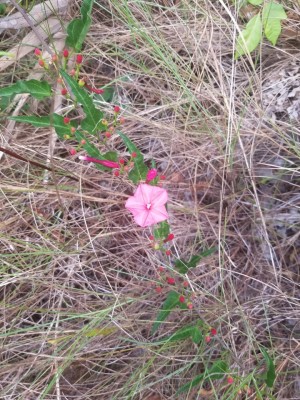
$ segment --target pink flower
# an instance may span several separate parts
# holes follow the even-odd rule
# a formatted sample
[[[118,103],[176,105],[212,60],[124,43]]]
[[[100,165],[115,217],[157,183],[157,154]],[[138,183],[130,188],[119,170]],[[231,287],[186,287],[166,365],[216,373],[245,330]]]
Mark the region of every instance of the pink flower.
[[[168,200],[168,195],[166,190],[156,186],[152,186],[147,184],[140,184],[135,192],[134,196],[129,197],[126,202],[125,207],[133,214],[135,222],[139,225],[143,227],[147,227],[168,219],[168,214],[166,210],[165,205]]]
[[[152,169],[150,170],[149,170],[147,174],[146,179],[147,182],[151,181],[156,178],[157,174],[157,169]]]
[[[79,156],[78,158],[81,160],[90,162],[97,163],[109,168],[119,168],[119,164],[116,162],[108,160],[101,160],[87,156]]]

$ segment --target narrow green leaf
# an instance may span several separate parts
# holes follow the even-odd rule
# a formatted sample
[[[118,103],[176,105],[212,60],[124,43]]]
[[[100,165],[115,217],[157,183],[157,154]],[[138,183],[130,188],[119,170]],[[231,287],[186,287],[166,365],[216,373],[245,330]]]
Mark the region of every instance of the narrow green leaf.
[[[62,116],[55,113],[51,115],[53,116],[45,116],[41,117],[37,116],[20,116],[10,117],[8,118],[19,122],[28,123],[34,126],[39,127],[49,127],[53,126],[55,128],[56,132],[60,139],[64,140],[64,135],[66,135],[70,134],[70,127],[63,123],[63,118]]]
[[[275,367],[274,363],[272,359],[267,352],[267,351],[262,348],[260,349],[263,355],[266,362],[267,367],[266,378],[265,376],[265,381],[268,387],[272,388],[275,380],[276,378],[276,374]]]
[[[77,52],[81,51],[83,43],[90,27],[91,23],[91,17],[92,7],[95,0],[83,0],[81,11],[81,18],[72,20],[69,24],[67,28],[67,33],[66,44],[72,48]]]
[[[48,82],[31,79],[33,80],[21,81],[21,80],[14,84],[5,87],[0,89],[0,96],[9,96],[13,95],[18,94],[28,93],[37,99],[42,99],[51,96],[51,87]]]
[[[157,228],[154,229],[154,236],[156,240],[162,240],[166,239],[170,232],[170,226],[168,222],[167,221],[163,221],[159,223]]]
[[[128,177],[132,182],[136,184],[140,181],[146,179],[146,176],[148,171],[148,167],[145,165],[143,156],[141,152],[140,151],[130,139],[124,134],[119,131],[117,132],[123,141],[129,152],[131,153],[135,152],[137,155],[136,159],[135,157],[134,168],[129,172]]]
[[[193,332],[194,330],[194,326],[185,326],[179,329],[170,336],[164,339],[163,340],[163,341],[170,342],[174,342],[187,339],[191,337],[192,337]]]
[[[263,6],[262,18],[264,29],[264,33],[268,40],[274,45],[276,44],[279,36],[281,32],[281,20],[288,18],[283,7],[281,4],[270,2],[271,3],[266,3],[264,7]]]
[[[63,78],[67,84],[70,88],[77,102],[81,104],[85,113],[86,117],[81,123],[81,128],[87,131],[92,134],[94,134],[99,130],[105,130],[105,126],[101,122],[103,118],[103,112],[102,112],[96,108],[91,98],[87,92],[81,87],[78,84],[73,78],[68,75],[66,71],[61,70],[60,72]]]
[[[161,324],[163,322],[164,322],[171,312],[179,303],[179,295],[178,293],[174,291],[170,291],[167,296],[167,297],[162,306],[152,327],[151,333],[154,334],[157,330]]]
[[[190,382],[184,385],[177,391],[176,395],[177,395],[184,392],[189,390],[200,383],[203,380],[215,380],[222,379],[225,373],[227,372],[228,368],[227,364],[223,361],[216,361],[212,366],[212,367],[196,377]]]
[[[181,259],[177,259],[175,262],[175,267],[178,271],[179,272],[183,274],[187,273],[189,269],[194,268],[195,268],[201,259],[209,256],[214,253],[217,249],[217,247],[212,247],[212,248],[205,250],[201,253],[198,255],[193,255],[189,261],[186,261]]]
[[[260,13],[251,18],[247,24],[245,29],[241,33],[237,40],[236,46],[235,59],[240,57],[245,54],[250,53],[258,46],[261,41],[262,37],[262,23]]]
[[[199,328],[198,326],[194,326],[193,328],[192,335],[192,339],[195,344],[199,344],[203,339],[203,337],[202,333]]]
[[[264,0],[248,0],[248,3],[253,4],[251,5],[257,6],[262,4]]]
[[[89,156],[92,157],[102,160],[106,159],[102,153],[98,150],[98,148],[91,143],[89,141],[83,133],[79,131],[75,131],[75,136],[79,143],[83,140],[85,140],[85,144],[82,146],[86,151]],[[110,169],[100,164],[94,163],[94,166],[98,169],[103,171],[110,170]]]

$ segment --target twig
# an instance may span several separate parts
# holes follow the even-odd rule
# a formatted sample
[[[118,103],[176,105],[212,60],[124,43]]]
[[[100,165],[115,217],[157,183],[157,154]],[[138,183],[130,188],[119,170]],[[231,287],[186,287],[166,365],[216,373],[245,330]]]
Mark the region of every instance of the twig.
[[[30,19],[27,15],[25,10],[14,0],[11,0],[11,2],[14,6],[22,15],[27,22],[28,24],[39,39],[42,44],[43,42],[43,44],[51,56],[52,55],[55,54],[54,53],[50,46],[47,44],[43,37],[42,38],[38,30],[34,25]]]

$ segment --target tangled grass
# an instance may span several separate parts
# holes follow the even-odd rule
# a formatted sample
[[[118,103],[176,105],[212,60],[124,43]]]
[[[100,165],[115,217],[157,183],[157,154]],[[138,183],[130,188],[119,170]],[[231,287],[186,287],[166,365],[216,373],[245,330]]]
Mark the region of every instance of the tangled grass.
[[[188,312],[174,312],[153,339],[149,332],[167,291],[156,294],[151,283],[158,281],[157,268],[163,261],[149,246],[149,231],[135,227],[123,204],[135,188],[125,179],[121,180],[83,165],[70,156],[64,143],[56,141],[46,184],[44,170],[10,156],[1,159],[1,327],[1,354],[0,391],[2,399],[173,399],[178,388],[201,372],[208,361],[223,357],[229,364],[236,383],[230,387],[222,381],[213,381],[182,395],[181,399],[297,399],[300,391],[299,368],[300,309],[299,300],[300,230],[299,163],[299,122],[285,116],[272,117],[267,109],[279,99],[264,100],[265,93],[291,64],[299,65],[299,38],[282,37],[277,48],[263,43],[256,58],[247,57],[233,61],[233,43],[238,32],[237,13],[231,2],[219,1],[168,2],[164,0],[132,2],[106,0],[95,4],[92,25],[84,49],[85,73],[97,88],[113,83],[115,100],[122,104],[125,118],[124,131],[142,150],[146,160],[154,159],[158,167],[167,177],[165,186],[169,194],[170,221],[175,237],[175,252],[187,258],[203,248],[217,246],[218,252],[201,262],[188,276],[194,295],[194,309]],[[11,151],[45,165],[52,132],[19,124],[12,137],[6,138],[6,121],[1,119],[1,128],[4,140]],[[157,345],[157,340],[198,318],[217,328],[218,334],[213,343],[200,350],[186,341]],[[272,393],[254,380],[265,368],[260,348],[266,347],[276,366],[276,382]],[[25,76],[33,60],[29,57],[0,76],[5,84]],[[287,10],[300,18],[299,5],[286,1]],[[50,112],[51,104],[44,102],[37,109],[41,115]],[[119,138],[112,136],[111,143],[125,154]],[[4,33],[4,47],[17,38]],[[74,16],[79,6],[74,3],[69,12]],[[297,19],[288,19],[289,29],[297,24]],[[33,101],[28,107],[34,110],[37,106]]]

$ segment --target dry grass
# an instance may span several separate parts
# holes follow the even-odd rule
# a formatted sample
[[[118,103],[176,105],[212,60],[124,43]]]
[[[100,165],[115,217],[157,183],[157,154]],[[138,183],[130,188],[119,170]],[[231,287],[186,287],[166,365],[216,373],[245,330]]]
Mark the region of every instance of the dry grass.
[[[178,388],[202,371],[204,363],[221,357],[229,363],[232,374],[239,377],[230,388],[221,380],[179,398],[186,399],[297,399],[300,391],[299,366],[300,340],[299,269],[300,261],[299,122],[283,114],[272,120],[267,110],[278,98],[264,100],[268,88],[283,80],[282,75],[292,64],[299,65],[299,38],[282,37],[276,49],[265,43],[260,48],[261,58],[232,61],[233,41],[238,29],[233,20],[235,12],[231,3],[202,1],[190,2],[130,2],[109,0],[95,4],[92,24],[84,51],[86,61],[85,72],[97,87],[114,82],[116,100],[122,103],[126,120],[124,131],[144,152],[146,160],[154,159],[167,178],[166,185],[170,199],[170,221],[175,237],[175,252],[186,258],[206,247],[217,246],[219,251],[188,274],[195,295],[193,311],[175,311],[154,340],[150,333],[150,328],[165,296],[154,293],[151,283],[158,279],[157,268],[163,260],[149,248],[148,231],[136,227],[124,208],[124,201],[133,189],[131,183],[82,165],[69,157],[65,143],[56,141],[48,185],[43,185],[44,171],[8,156],[1,160],[1,314],[1,345],[0,397],[4,399],[173,399]],[[49,148],[49,130],[18,125],[9,141],[9,147],[17,153],[45,164]],[[155,346],[155,340],[198,318],[218,329],[218,336],[212,344],[199,350],[187,341]],[[263,372],[264,365],[259,346],[265,346],[275,361],[277,374],[273,395],[254,379],[251,384],[253,394],[238,394],[239,389]],[[30,56],[0,77],[5,82],[26,76],[31,61]],[[300,10],[292,1],[285,5],[299,18]],[[49,104],[43,103],[37,111],[43,114],[49,112]],[[118,137],[113,137],[111,144],[124,151]],[[6,43],[19,38],[4,33]],[[292,19],[288,28],[297,26],[297,19]],[[6,122],[2,119],[2,131],[5,138]]]

